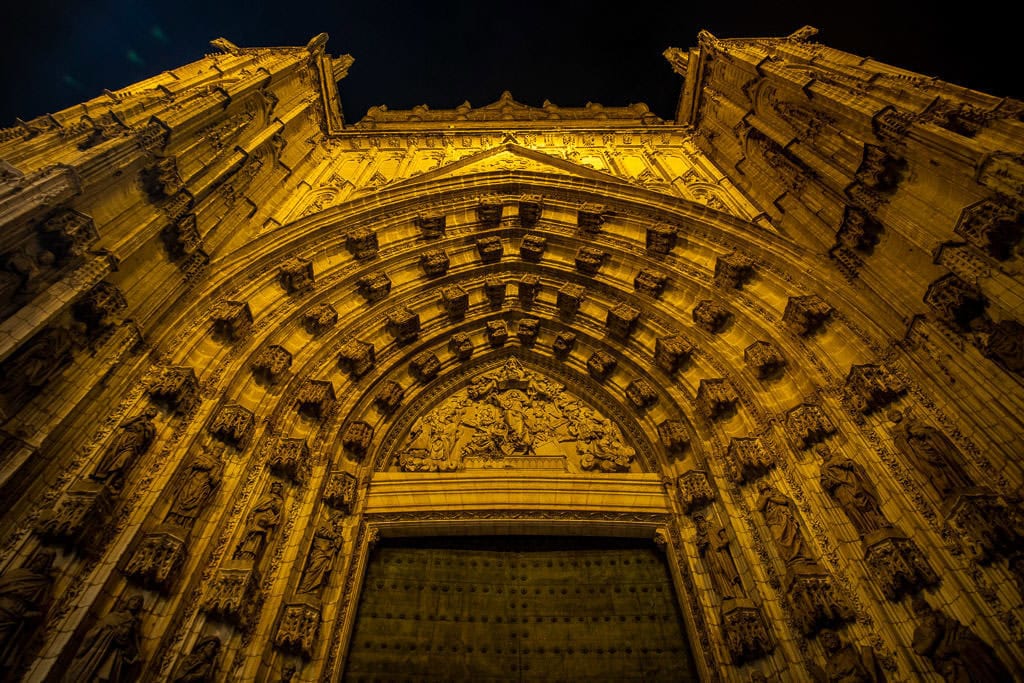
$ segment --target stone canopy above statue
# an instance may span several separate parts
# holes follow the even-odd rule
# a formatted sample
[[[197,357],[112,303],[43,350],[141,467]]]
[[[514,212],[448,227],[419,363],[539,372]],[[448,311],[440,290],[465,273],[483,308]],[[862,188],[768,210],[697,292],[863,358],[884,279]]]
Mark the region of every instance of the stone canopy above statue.
[[[418,416],[400,439],[391,464],[391,468],[412,472],[449,472],[468,469],[499,468],[524,469],[553,469],[571,472],[621,472],[640,471],[634,447],[629,444],[619,425],[566,389],[565,385],[526,367],[518,358],[510,357],[498,367],[478,374],[428,412]]]

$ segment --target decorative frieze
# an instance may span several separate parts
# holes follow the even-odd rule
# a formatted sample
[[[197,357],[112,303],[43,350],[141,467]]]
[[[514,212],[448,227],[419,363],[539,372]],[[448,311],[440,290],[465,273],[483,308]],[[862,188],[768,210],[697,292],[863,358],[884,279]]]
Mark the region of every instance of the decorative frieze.
[[[731,382],[723,378],[701,379],[696,396],[695,403],[702,416],[710,420],[716,420],[729,414],[734,409],[739,397]]]
[[[620,340],[626,340],[632,334],[636,327],[640,316],[639,310],[625,303],[621,303],[608,310],[606,318],[606,328],[609,334],[613,337]]]
[[[539,262],[541,259],[546,248],[546,238],[537,234],[526,234],[523,238],[520,245],[520,255],[523,260],[531,262]]]
[[[192,368],[179,366],[169,366],[163,368],[159,377],[149,390],[150,397],[153,402],[177,414],[187,414],[200,401],[198,380]]]
[[[164,525],[155,530],[143,534],[126,562],[122,571],[128,579],[143,586],[155,589],[165,594],[169,593],[178,576],[187,556],[187,532],[175,525]]]
[[[353,474],[343,471],[332,471],[327,479],[323,494],[323,500],[334,509],[350,514],[356,502],[357,486],[357,479]]]
[[[524,194],[520,196],[518,203],[519,211],[519,219],[522,226],[529,228],[539,221],[542,215],[543,209],[543,199],[542,195],[536,194]]]
[[[589,202],[579,205],[577,213],[577,223],[579,230],[587,232],[596,232],[600,230],[602,225],[612,214],[608,207],[602,204]]]
[[[832,307],[825,303],[818,295],[810,295],[789,297],[782,319],[783,324],[792,332],[800,336],[809,336],[821,328],[831,315],[833,311]]]
[[[383,414],[388,415],[393,413],[401,404],[404,399],[405,391],[403,387],[397,382],[390,380],[383,382],[374,397],[374,403]]]
[[[306,659],[310,659],[313,655],[316,644],[320,622],[320,615],[319,600],[316,604],[301,602],[285,605],[281,615],[274,641],[275,646],[283,651],[301,656]]]
[[[786,365],[786,360],[773,342],[765,341],[757,341],[744,349],[744,362],[759,379],[765,379],[773,376]]]
[[[685,452],[689,447],[690,439],[689,434],[684,424],[681,420],[667,419],[658,424],[658,435],[659,441],[669,456],[678,459],[682,457]]]
[[[460,361],[465,361],[472,357],[474,349],[472,341],[469,335],[464,332],[459,332],[452,335],[448,344],[448,350]]]
[[[375,349],[373,344],[355,339],[351,339],[340,348],[338,358],[339,367],[354,378],[360,378],[375,366]]]
[[[530,274],[526,274],[519,280],[518,285],[517,293],[519,305],[524,308],[531,308],[541,289],[540,278],[536,275]]]
[[[667,255],[673,250],[677,243],[678,239],[678,227],[662,223],[659,223],[648,227],[646,230],[645,245],[647,251],[652,254]]]
[[[386,325],[388,330],[399,344],[406,344],[411,342],[418,338],[420,329],[420,319],[419,314],[413,311],[408,307],[402,307],[388,312],[386,316]]]
[[[272,445],[267,462],[268,468],[276,475],[289,480],[297,485],[301,485],[308,479],[311,467],[311,459],[309,447],[305,439],[299,438],[282,438]]]
[[[638,272],[634,279],[634,289],[655,298],[659,298],[664,291],[667,284],[668,279],[666,274],[659,271],[649,270],[644,269]]]
[[[499,347],[505,344],[509,338],[509,334],[506,322],[503,320],[491,320],[486,323],[485,330],[485,335],[489,344],[493,347]]]
[[[209,429],[210,433],[220,440],[233,446],[238,450],[243,450],[247,446],[255,428],[255,417],[253,413],[239,404],[229,403],[221,407],[210,424]]]
[[[484,228],[493,228],[500,224],[503,210],[503,201],[500,197],[494,196],[479,197],[476,208],[476,213],[477,219]]]
[[[820,406],[815,404],[801,404],[788,411],[785,418],[787,436],[797,450],[805,450],[816,444],[823,442],[827,437],[835,433],[836,429]]]
[[[605,351],[597,350],[589,358],[587,362],[587,369],[590,376],[602,383],[613,371],[617,364],[616,358]]]
[[[578,271],[587,275],[596,275],[600,269],[609,254],[604,250],[592,247],[583,246],[578,249],[575,256],[575,266]]]
[[[692,312],[692,318],[695,324],[707,331],[711,333],[717,333],[721,331],[729,321],[731,317],[731,313],[723,305],[711,300],[700,300]]]
[[[907,392],[907,385],[886,367],[871,364],[853,366],[847,376],[845,384],[845,391],[853,406],[862,413],[869,413],[888,405]]]
[[[726,457],[731,464],[731,478],[735,483],[744,484],[755,480],[766,474],[775,464],[774,454],[756,437],[732,437],[730,441]]]
[[[563,359],[567,358],[575,346],[577,335],[573,332],[564,331],[557,334],[552,345],[554,355],[558,358]]]
[[[311,260],[298,257],[292,257],[279,266],[278,277],[280,283],[286,292],[292,295],[299,295],[311,290],[315,283],[313,264]]]
[[[441,298],[442,304],[449,318],[455,320],[461,319],[465,314],[469,306],[469,295],[460,285],[450,285],[442,288],[441,293]]]
[[[364,421],[352,421],[347,425],[343,434],[342,441],[344,448],[355,457],[355,459],[360,460],[366,455],[373,437],[373,427]]]
[[[351,230],[346,237],[346,248],[356,259],[361,260],[371,259],[377,255],[379,250],[378,237],[376,231],[367,227],[362,227]]]
[[[629,383],[625,391],[626,398],[637,410],[644,410],[652,406],[657,402],[658,398],[657,394],[653,386],[646,380],[642,378],[638,378]]]
[[[271,345],[263,348],[255,357],[250,364],[254,374],[263,380],[271,384],[276,384],[290,368],[292,363],[292,354],[280,345]]]
[[[365,298],[367,302],[372,303],[382,300],[390,294],[392,283],[388,275],[382,271],[374,271],[365,274],[359,277],[356,282],[357,290],[361,296]]]
[[[421,236],[428,239],[434,239],[444,236],[446,229],[446,216],[443,212],[437,211],[428,211],[417,215],[414,219],[415,224],[421,232]]]
[[[557,307],[561,315],[568,318],[575,316],[583,300],[585,294],[585,290],[583,286],[571,283],[567,283],[559,289],[557,297]]]
[[[503,244],[501,238],[497,236],[490,236],[476,240],[476,248],[479,256],[482,263],[494,263],[500,261],[504,252]]]
[[[502,306],[504,302],[506,294],[506,283],[500,277],[494,276],[488,276],[484,282],[484,291],[489,303],[492,308],[497,308]]]
[[[247,302],[222,300],[213,307],[211,314],[215,336],[234,342],[244,339],[252,329],[253,321],[251,310]]]
[[[540,325],[540,320],[536,318],[521,318],[517,324],[517,336],[521,344],[528,346],[534,343],[539,333]]]
[[[749,280],[753,273],[754,260],[735,251],[725,255],[721,255],[716,258],[714,274],[714,281],[716,285],[728,289],[739,288]]]
[[[338,314],[336,309],[331,305],[327,303],[321,303],[308,308],[303,314],[303,323],[306,330],[312,334],[317,335],[322,334],[335,326],[338,320]]]
[[[677,480],[677,484],[684,513],[688,515],[712,502],[715,497],[707,476],[703,470],[690,470],[680,475]]]
[[[443,249],[430,249],[423,252],[420,257],[420,265],[427,277],[438,277],[447,273],[450,266],[450,260],[446,253]]]
[[[321,419],[326,416],[336,399],[333,383],[327,380],[306,379],[298,388],[296,396],[296,403],[300,412],[316,419]]]
[[[433,379],[439,374],[441,367],[440,361],[436,355],[429,351],[423,351],[412,358],[409,367],[410,372],[416,380],[422,383],[426,383]]]
[[[654,358],[655,364],[667,373],[673,374],[689,360],[694,350],[694,345],[687,339],[680,335],[672,335],[664,337],[660,337],[656,339]]]

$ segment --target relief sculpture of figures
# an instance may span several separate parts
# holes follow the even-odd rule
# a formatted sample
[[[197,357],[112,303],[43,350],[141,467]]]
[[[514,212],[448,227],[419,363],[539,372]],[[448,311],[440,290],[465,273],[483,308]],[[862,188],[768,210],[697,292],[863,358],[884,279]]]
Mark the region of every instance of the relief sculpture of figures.
[[[214,680],[214,676],[217,666],[217,658],[222,647],[221,639],[214,634],[200,639],[193,648],[191,653],[185,659],[179,669],[172,683],[207,683]]]
[[[237,560],[247,560],[258,561],[264,549],[269,535],[280,522],[284,501],[282,493],[283,485],[276,481],[271,484],[268,493],[261,498],[250,512],[246,524],[244,534],[236,549],[233,557]]]
[[[904,416],[900,411],[890,411],[887,418],[896,424],[893,430],[894,441],[910,460],[912,465],[924,474],[943,498],[959,490],[972,487],[974,483],[963,468],[958,450],[944,433],[911,415]]]
[[[759,498],[757,506],[763,515],[780,554],[787,566],[802,564],[818,564],[805,540],[797,517],[794,502],[776,490],[766,481],[761,481],[759,485]]]
[[[170,523],[183,528],[190,529],[220,483],[223,469],[223,465],[217,456],[204,449],[202,449],[193,457],[183,475],[182,482],[166,519]]]
[[[16,670],[25,648],[40,621],[44,618],[49,600],[53,579],[51,568],[56,554],[52,551],[43,551],[34,556],[24,567],[13,569],[0,576],[0,673],[9,674]]]
[[[828,629],[823,629],[818,636],[826,655],[826,665],[824,671],[815,665],[812,670],[815,679],[820,683],[885,683],[886,677],[874,652],[870,647],[863,647],[859,650],[849,643],[843,642],[835,631]]]
[[[826,446],[821,445],[816,450],[823,458],[820,477],[823,489],[840,504],[849,519],[862,537],[870,532],[893,526],[882,513],[878,500],[878,496],[858,465],[848,458],[836,455]]]
[[[90,629],[83,640],[74,659],[67,668],[63,679],[64,683],[81,683],[85,681],[107,681],[111,683],[118,683],[137,680],[134,670],[140,656],[140,636],[139,631],[143,606],[143,598],[137,595],[130,598],[122,605],[105,616]]]
[[[137,458],[148,449],[157,431],[152,421],[156,416],[156,410],[151,408],[140,415],[122,424],[120,433],[115,441],[107,450],[89,477],[95,480],[106,483],[112,491],[120,491],[123,486],[125,478]]]
[[[913,633],[912,647],[917,653],[930,661],[938,673],[949,683],[994,683],[1014,680],[1013,676],[997,656],[993,648],[960,622],[931,607],[919,594],[912,602],[912,608],[919,621]]]
[[[706,519],[701,515],[695,515],[694,520],[697,532],[696,539],[698,551],[704,560],[711,575],[714,586],[722,599],[740,597],[745,596],[739,573],[729,547],[729,542],[726,529],[720,525],[709,530],[709,525]]]
[[[342,537],[339,529],[340,515],[331,515],[323,521],[315,533],[304,571],[301,578],[296,593],[303,594],[319,593],[327,583],[334,559],[341,545]]]

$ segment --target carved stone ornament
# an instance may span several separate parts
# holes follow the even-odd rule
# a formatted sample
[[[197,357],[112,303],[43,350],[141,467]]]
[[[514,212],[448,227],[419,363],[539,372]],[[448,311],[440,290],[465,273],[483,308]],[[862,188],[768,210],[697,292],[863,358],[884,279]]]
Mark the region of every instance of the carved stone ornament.
[[[476,209],[477,220],[485,227],[496,227],[501,221],[503,206],[503,201],[500,197],[494,196],[483,196],[478,199]]]
[[[60,209],[40,223],[38,228],[41,240],[47,250],[55,254],[59,259],[63,259],[84,254],[99,239],[99,235],[91,218],[85,214],[69,209]]]
[[[1006,260],[1012,257],[1024,231],[1024,216],[1021,211],[1011,205],[1007,200],[1001,198],[985,200],[968,206],[961,213],[953,230],[971,244],[985,251],[995,258],[1001,260]]]
[[[347,514],[351,513],[356,500],[357,490],[357,479],[353,474],[342,471],[332,471],[327,479],[323,494],[324,501],[333,508]]]
[[[1024,326],[1014,320],[1004,320],[994,323],[983,350],[985,355],[991,358],[1008,370],[1020,374],[1024,374]]]
[[[822,669],[816,665],[812,665],[812,676],[821,683],[837,683],[857,681],[859,683],[886,683],[887,679],[877,655],[871,647],[865,646],[858,648],[841,640],[834,630],[822,629],[818,634],[818,639],[822,646],[825,654],[825,668]]]
[[[442,288],[441,295],[442,304],[444,307],[449,318],[456,320],[462,318],[465,314],[469,306],[469,295],[460,285],[450,285]]]
[[[524,194],[520,196],[518,204],[519,208],[519,219],[522,226],[527,227],[531,227],[541,218],[543,209],[543,197],[538,194]]]
[[[450,266],[450,260],[446,253],[443,249],[432,249],[422,252],[420,258],[420,265],[427,277],[437,277],[446,274]]]
[[[374,271],[363,275],[358,278],[356,282],[357,291],[365,298],[367,302],[372,303],[382,300],[390,294],[392,283],[390,279],[384,271]]]
[[[916,595],[912,602],[912,609],[918,621],[912,636],[912,646],[915,652],[929,661],[933,667],[946,681],[953,682],[970,681],[980,683],[997,683],[1013,680],[1014,676],[1001,660],[992,646],[983,640],[964,624],[929,605],[922,595]]]
[[[880,586],[885,597],[892,602],[898,602],[906,595],[912,595],[939,582],[939,577],[915,542],[893,528],[887,528],[870,533],[862,539],[865,549],[865,562],[871,569],[871,576]]]
[[[654,298],[659,298],[664,291],[667,284],[668,279],[666,274],[659,271],[649,270],[644,269],[638,272],[634,279],[634,290],[644,293]]]
[[[386,316],[386,323],[388,330],[395,338],[399,344],[406,344],[417,339],[420,329],[420,319],[419,314],[413,311],[408,307],[402,307],[388,312]]]
[[[600,269],[608,255],[606,251],[596,248],[583,246],[578,249],[575,256],[575,266],[578,271],[584,274],[591,275],[596,275]]]
[[[508,359],[499,367],[474,377],[466,388],[455,393],[415,421],[399,448],[397,466],[406,471],[454,471],[464,468],[554,468],[570,471],[629,472],[635,454],[634,449],[626,444],[621,432],[615,424],[566,391],[564,386],[528,369],[515,357]]]
[[[854,175],[855,180],[872,191],[885,193],[894,191],[901,179],[907,164],[904,160],[896,157],[884,148],[870,144],[865,144],[861,163]]]
[[[312,657],[316,644],[320,622],[320,609],[318,605],[299,602],[292,604],[286,604],[283,610],[274,640],[275,646],[283,651],[298,655],[308,659]]]
[[[571,332],[559,332],[556,336],[552,344],[553,353],[558,358],[563,359],[567,358],[575,346],[577,337],[575,333]]]
[[[608,310],[606,318],[606,329],[611,336],[620,340],[628,339],[635,329],[640,316],[640,311],[633,307],[623,303]]]
[[[723,306],[711,300],[700,300],[693,310],[692,315],[693,320],[698,326],[711,333],[718,333],[723,329],[731,317],[731,313]]]
[[[787,412],[785,420],[787,436],[797,450],[805,450],[816,444],[823,442],[829,436],[836,433],[836,429],[831,421],[819,405],[813,404],[801,404]]]
[[[134,595],[115,605],[113,609],[93,624],[81,641],[74,657],[63,670],[62,683],[73,683],[79,681],[105,681],[117,682],[138,680],[138,670],[142,653],[141,634],[142,614],[145,599],[140,595]]]
[[[172,259],[179,259],[190,255],[204,248],[203,240],[197,225],[197,219],[195,213],[189,213],[168,225],[164,230],[161,235],[169,255]]]
[[[374,345],[369,342],[365,342],[355,339],[346,342],[339,350],[338,362],[340,368],[355,378],[361,377],[373,368],[375,364],[375,352]]]
[[[165,525],[144,534],[131,554],[122,571],[128,579],[145,587],[153,588],[167,595],[177,579],[187,555],[187,531],[173,525]]]
[[[646,231],[645,244],[648,253],[665,255],[669,254],[676,245],[678,238],[678,229],[676,226],[660,223],[648,227]]]
[[[716,420],[729,414],[734,409],[739,398],[731,382],[723,378],[715,378],[711,379],[702,379],[699,384],[695,402],[701,414],[707,419]]]
[[[467,361],[473,356],[474,346],[468,333],[463,332],[459,332],[452,335],[448,343],[448,350],[460,361]]]
[[[960,546],[968,557],[979,564],[986,565],[1000,557],[1012,557],[1024,550],[1024,539],[1018,525],[1014,523],[1015,514],[1011,514],[992,492],[982,487],[960,491],[944,502],[942,510],[947,523],[954,532]]]
[[[540,235],[534,234],[525,234],[520,245],[520,255],[523,260],[531,262],[539,262],[541,259],[546,248],[546,238]]]
[[[213,322],[214,334],[224,339],[234,342],[244,339],[252,329],[253,321],[252,312],[247,302],[241,302],[224,300],[217,303],[213,308],[211,315]]]
[[[141,414],[122,423],[116,437],[107,447],[89,475],[91,479],[105,484],[113,494],[120,492],[128,475],[140,456],[148,450],[154,439],[157,430],[153,422],[157,410],[150,407]]]
[[[229,561],[218,572],[209,586],[203,605],[204,610],[210,618],[231,624],[245,631],[254,623],[262,606],[263,596],[259,588],[260,576],[256,568],[247,564]]]
[[[679,459],[689,447],[690,438],[687,430],[682,420],[667,419],[658,424],[658,437],[661,444],[669,456],[673,458]]]
[[[787,303],[782,319],[783,325],[792,332],[800,336],[808,336],[820,329],[832,313],[833,309],[817,295],[800,296],[790,297]]]
[[[787,567],[808,566],[820,571],[816,555],[804,537],[803,526],[798,517],[796,505],[791,499],[780,492],[765,480],[761,480],[758,485],[759,498],[757,502],[757,508],[762,513],[779,555]]]
[[[307,480],[311,468],[309,448],[304,438],[282,438],[274,443],[270,448],[270,452],[267,461],[268,468],[275,474],[292,482],[297,485],[301,485]]]
[[[251,363],[252,372],[271,385],[277,383],[291,367],[293,355],[280,345],[269,345],[260,350]]]
[[[695,542],[698,552],[707,571],[710,576],[712,585],[723,603],[739,598],[744,598],[746,594],[737,566],[730,548],[731,543],[727,529],[716,523],[710,524],[704,515],[697,514],[693,516],[695,530]]]
[[[866,364],[853,366],[847,376],[845,385],[845,389],[852,405],[862,413],[869,413],[888,405],[907,392],[907,385],[887,368],[879,365]]]
[[[744,349],[744,362],[754,373],[760,379],[765,379],[773,376],[786,365],[786,360],[775,344],[769,341],[757,341]]]
[[[233,446],[238,450],[243,450],[247,446],[255,428],[255,417],[251,411],[238,404],[228,403],[221,407],[209,427],[210,433],[220,440]]]
[[[941,431],[922,420],[912,413],[905,415],[899,411],[893,410],[887,413],[887,419],[894,424],[891,430],[894,443],[908,465],[921,473],[923,477],[935,491],[939,500],[944,501],[952,500],[959,492],[975,487],[975,482],[965,469],[962,455],[950,439]]]
[[[953,273],[949,273],[932,283],[928,288],[924,297],[924,302],[936,311],[939,317],[959,331],[966,332],[984,328],[987,324],[987,317],[985,310],[988,302],[976,286],[961,279]]]
[[[484,292],[491,306],[495,308],[500,307],[504,302],[506,294],[506,283],[500,277],[494,276],[490,276],[485,279],[484,284]]]
[[[811,636],[824,628],[836,627],[854,619],[854,612],[846,597],[836,589],[833,578],[823,569],[814,563],[813,565],[797,565],[789,567],[784,582],[784,591],[788,598],[797,627],[806,636]]]
[[[516,335],[522,345],[529,346],[535,342],[540,330],[540,320],[536,318],[523,318],[518,321],[517,326]]]
[[[0,664],[0,676],[11,677],[18,669],[22,659],[28,652],[37,629],[45,619],[50,606],[54,578],[53,564],[56,554],[53,550],[39,550],[24,565],[10,568],[0,576]]]
[[[338,314],[335,308],[327,303],[320,303],[306,310],[303,314],[303,321],[306,328],[310,333],[316,335],[321,334],[334,327],[338,320]]]
[[[757,437],[733,437],[730,441],[727,453],[727,458],[733,466],[731,470],[733,480],[740,484],[751,482],[767,474],[776,463],[774,455]]]
[[[501,238],[497,236],[489,236],[476,240],[476,248],[482,263],[494,263],[500,261],[504,253],[504,248]]]
[[[193,647],[190,653],[181,663],[176,670],[172,683],[213,683],[216,679],[218,658],[222,647],[222,641],[218,635],[208,635],[199,639]]]
[[[617,364],[616,358],[605,351],[597,350],[588,358],[587,365],[587,369],[590,376],[602,383],[614,370]]]
[[[86,554],[93,552],[100,544],[99,540],[104,536],[103,529],[113,509],[113,502],[109,488],[98,482],[86,479],[78,481],[62,495],[54,507],[41,515],[33,531],[45,541],[66,545]]]
[[[278,278],[281,285],[287,293],[294,295],[302,294],[314,288],[314,277],[313,264],[311,260],[298,257],[292,257],[280,265],[278,271]]]
[[[90,332],[100,329],[108,323],[108,319],[127,308],[127,301],[119,289],[113,284],[104,281],[97,284],[79,299],[73,306],[73,312],[76,319],[86,324]]]
[[[84,151],[105,142],[130,135],[131,129],[117,113],[111,110],[104,113],[95,118],[86,115],[82,115],[82,122],[90,126],[91,130],[88,136],[78,144],[78,150]]]
[[[187,532],[192,529],[197,519],[209,504],[222,480],[224,466],[219,456],[207,448],[200,447],[192,453],[183,469],[176,475],[177,482],[173,491],[173,499],[164,521],[166,525],[177,527]]]
[[[646,380],[641,378],[631,381],[627,387],[625,393],[628,400],[633,407],[639,410],[645,410],[655,404],[658,400],[658,396],[653,386]]]
[[[308,554],[298,583],[296,587],[296,594],[306,596],[312,599],[319,596],[327,585],[335,557],[338,553],[343,541],[341,527],[341,515],[333,512],[323,517],[314,534]]]
[[[401,385],[396,382],[391,380],[387,380],[380,385],[380,388],[374,396],[374,403],[383,414],[388,415],[393,413],[401,404],[404,399],[405,391]]]
[[[596,203],[584,203],[579,206],[577,216],[577,225],[580,230],[588,232],[595,232],[600,230],[602,225],[612,214],[608,207],[602,204]]]
[[[280,481],[272,481],[267,492],[257,500],[248,514],[240,538],[233,555],[233,560],[250,562],[255,566],[260,560],[265,552],[271,536],[282,521],[282,514],[284,506],[283,485]]]
[[[342,441],[344,448],[358,460],[361,460],[368,452],[373,435],[373,427],[364,421],[351,421],[346,427],[343,434]]]
[[[836,235],[836,240],[838,244],[846,248],[862,252],[869,252],[878,243],[883,229],[882,225],[863,209],[851,206],[846,206],[842,222]]]
[[[492,320],[486,322],[485,331],[485,335],[489,344],[493,347],[499,347],[505,344],[509,338],[509,334],[506,322],[503,320]]]
[[[437,211],[429,211],[417,215],[414,219],[415,224],[421,232],[422,237],[429,239],[439,238],[444,236],[446,229],[446,216],[443,212]]]
[[[149,390],[150,399],[167,409],[179,414],[187,414],[200,401],[198,380],[193,369],[188,367],[170,366],[163,369],[159,377]]]
[[[583,286],[571,283],[567,283],[559,289],[557,297],[557,307],[561,315],[568,318],[573,317],[577,313],[585,295],[585,289]]]
[[[738,288],[747,282],[753,273],[754,260],[735,251],[725,255],[718,256],[715,263],[714,280],[716,285],[727,289]]]
[[[377,255],[379,248],[378,239],[376,231],[367,227],[362,227],[350,231],[346,238],[346,248],[356,259],[363,260],[372,258]]]
[[[414,356],[409,365],[410,372],[417,381],[421,383],[427,383],[436,377],[440,371],[441,367],[440,361],[436,355],[429,351],[424,351]]]
[[[715,497],[707,476],[705,472],[700,470],[690,470],[680,475],[677,480],[677,484],[684,513],[689,514],[711,503]]]
[[[654,358],[656,365],[669,374],[673,374],[690,359],[695,347],[688,339],[680,335],[671,335],[666,337],[660,337],[656,339]]]
[[[519,305],[524,308],[530,308],[536,300],[541,288],[540,280],[538,276],[531,274],[523,275],[518,284],[517,293]]]
[[[759,659],[771,653],[775,645],[774,640],[760,611],[752,602],[744,598],[723,600],[721,612],[722,635],[732,662],[737,665]]]
[[[184,189],[184,182],[179,171],[176,158],[172,156],[157,158],[151,165],[144,168],[139,174],[143,189],[151,201],[155,203],[171,197],[180,191]]]

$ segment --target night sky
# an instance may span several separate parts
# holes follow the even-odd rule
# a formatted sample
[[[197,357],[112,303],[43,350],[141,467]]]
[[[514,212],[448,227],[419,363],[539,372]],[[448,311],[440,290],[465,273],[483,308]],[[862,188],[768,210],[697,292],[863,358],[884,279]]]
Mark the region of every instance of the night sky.
[[[449,4],[420,0],[373,0],[360,2],[169,0],[157,3],[105,0],[72,3],[58,0],[23,0],[8,4],[0,24],[5,56],[0,62],[0,127],[55,111],[202,57],[211,39],[222,36],[241,46],[303,45],[317,32],[329,33],[328,53],[353,55],[356,61],[339,89],[347,121],[358,121],[372,104],[400,110],[424,103],[433,108],[451,108],[466,100],[476,107],[491,103],[507,88],[518,101],[539,107],[546,98],[560,106],[581,106],[591,101],[614,107],[644,101],[663,119],[673,116],[680,82],[660,54],[666,46],[691,47],[702,27],[721,37],[784,36],[806,24],[817,26],[820,42],[1000,96],[1024,97],[1018,48],[1019,22],[976,10],[994,3],[965,4],[955,13],[938,11],[938,2],[919,12],[894,2],[839,3],[834,0],[750,3],[725,0],[623,1],[615,13],[601,10],[596,2],[476,0]]]

